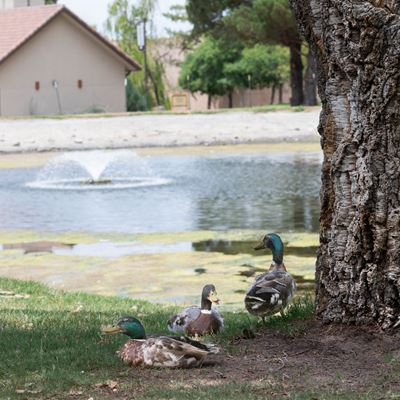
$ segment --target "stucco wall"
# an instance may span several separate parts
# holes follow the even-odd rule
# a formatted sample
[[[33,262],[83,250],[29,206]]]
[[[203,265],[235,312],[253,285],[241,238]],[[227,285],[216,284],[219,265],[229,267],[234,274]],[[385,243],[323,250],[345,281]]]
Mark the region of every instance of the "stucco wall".
[[[80,113],[89,111],[94,107],[98,107],[108,112],[120,112],[126,110],[125,89],[125,66],[114,54],[111,50],[84,30],[81,26],[65,14],[61,14],[31,39],[0,66],[0,115],[17,115],[58,114],[61,105],[62,113]],[[60,105],[57,98],[57,93],[52,84],[54,80],[58,81]],[[82,88],[78,89],[78,80],[82,80]],[[40,88],[36,91],[35,82],[39,82]]]
[[[44,0],[0,0],[0,9],[3,8],[11,8],[16,7],[31,6],[42,5],[44,4]]]

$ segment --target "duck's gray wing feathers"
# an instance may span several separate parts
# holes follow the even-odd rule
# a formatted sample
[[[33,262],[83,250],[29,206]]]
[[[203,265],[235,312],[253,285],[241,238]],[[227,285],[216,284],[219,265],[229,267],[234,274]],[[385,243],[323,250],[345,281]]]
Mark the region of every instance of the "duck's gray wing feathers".
[[[143,344],[143,360],[145,365],[154,367],[187,368],[200,366],[209,352],[194,346],[189,343],[164,336],[159,336],[161,337],[147,339]]]
[[[212,310],[212,314],[220,323],[220,331],[223,327],[224,329],[224,319],[222,315],[217,309],[213,308]]]
[[[245,305],[249,313],[264,316],[271,315],[283,309],[291,299],[296,288],[295,281],[289,273],[285,271],[269,271],[257,277],[254,283],[250,288],[245,297]]]
[[[168,321],[168,329],[169,331],[177,334],[181,334],[185,333],[186,328],[189,323],[195,320],[199,317],[201,309],[197,306],[191,306],[186,308],[180,312],[172,316]]]

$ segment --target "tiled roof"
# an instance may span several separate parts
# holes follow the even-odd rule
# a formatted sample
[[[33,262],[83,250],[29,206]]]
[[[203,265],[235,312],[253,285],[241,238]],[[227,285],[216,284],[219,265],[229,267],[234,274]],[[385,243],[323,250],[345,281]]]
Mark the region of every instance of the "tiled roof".
[[[33,36],[57,16],[61,13],[66,13],[74,19],[95,37],[112,50],[130,66],[129,70],[140,70],[139,64],[115,45],[115,44],[108,40],[88,25],[63,5],[46,5],[44,6],[18,7],[12,9],[0,10],[0,64],[8,58],[13,53],[17,50]]]

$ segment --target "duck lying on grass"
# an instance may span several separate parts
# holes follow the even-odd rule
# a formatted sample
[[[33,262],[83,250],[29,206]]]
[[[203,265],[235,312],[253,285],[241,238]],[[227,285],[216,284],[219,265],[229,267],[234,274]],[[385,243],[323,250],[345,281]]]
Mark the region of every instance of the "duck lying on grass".
[[[168,322],[168,330],[174,333],[185,334],[191,336],[202,336],[206,334],[214,334],[219,332],[224,326],[224,319],[218,310],[212,309],[212,304],[219,304],[219,301],[216,290],[214,285],[208,284],[203,287],[201,299],[201,307],[195,306],[191,306],[186,308],[177,314],[171,317]]]
[[[287,271],[283,262],[283,251],[284,247],[281,239],[278,234],[271,233],[266,235],[258,245],[253,249],[257,250],[271,248],[273,256],[273,261],[268,271],[256,277],[254,282],[248,291],[244,299],[246,308],[250,314],[260,316],[263,320],[268,316],[272,315],[278,312],[282,312],[292,298],[296,288],[295,280]]]
[[[218,353],[218,348],[213,345],[206,345],[190,339],[184,336],[171,337],[160,335],[152,335],[146,336],[145,329],[139,320],[131,316],[127,316],[119,319],[115,325],[102,328],[102,332],[106,334],[123,333],[131,338],[121,348],[118,352],[119,357],[128,364],[136,366],[141,365],[153,367],[184,368],[198,367],[202,365],[206,358],[211,353]]]

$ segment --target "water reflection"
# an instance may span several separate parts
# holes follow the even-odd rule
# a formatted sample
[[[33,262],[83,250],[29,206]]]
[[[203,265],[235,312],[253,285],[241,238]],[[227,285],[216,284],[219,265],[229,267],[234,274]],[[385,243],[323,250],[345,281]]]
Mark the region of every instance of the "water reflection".
[[[253,250],[255,241],[241,241],[215,240],[209,239],[211,240],[206,240],[192,243],[193,250],[207,252],[216,252],[229,255],[246,254],[250,254],[254,256],[265,256],[264,252]],[[314,246],[297,247],[293,246],[285,246],[285,255],[294,255],[300,257],[315,257],[318,247]]]
[[[261,156],[198,160],[198,169],[203,177],[209,178],[203,182],[199,196],[196,200],[197,224],[197,229],[253,229],[296,230],[317,231],[319,214],[319,175],[320,167],[319,163],[288,154],[286,158],[281,158],[279,161]]]

